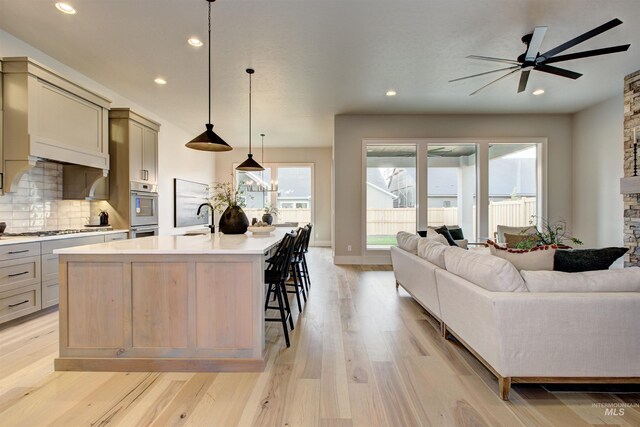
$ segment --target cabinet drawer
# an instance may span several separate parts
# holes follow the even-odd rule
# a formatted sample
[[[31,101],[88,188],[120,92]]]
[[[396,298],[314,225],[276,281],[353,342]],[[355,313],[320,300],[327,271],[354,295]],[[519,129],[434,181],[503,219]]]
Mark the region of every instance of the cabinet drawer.
[[[58,304],[59,302],[59,282],[57,278],[53,280],[45,281],[42,282],[42,309]]]
[[[0,262],[0,292],[6,291],[29,285],[40,283],[40,257],[31,257],[17,260],[4,261]]]
[[[108,234],[104,236],[106,242],[121,240],[127,240],[128,238],[128,233],[125,232],[121,233]]]
[[[58,255],[54,254],[47,254],[42,256],[42,278],[43,282],[49,280],[58,280],[59,263],[59,259]]]
[[[0,245],[0,261],[16,259],[36,256],[40,255],[40,243],[36,242],[26,243],[6,245]]]
[[[1,323],[41,310],[40,293],[40,285],[33,285],[7,292],[0,293],[0,323]]]
[[[67,238],[58,240],[51,240],[42,242],[42,254],[50,254],[53,250],[58,249],[77,246],[80,246],[104,242],[104,235],[99,235],[95,236],[87,236],[71,238]]]

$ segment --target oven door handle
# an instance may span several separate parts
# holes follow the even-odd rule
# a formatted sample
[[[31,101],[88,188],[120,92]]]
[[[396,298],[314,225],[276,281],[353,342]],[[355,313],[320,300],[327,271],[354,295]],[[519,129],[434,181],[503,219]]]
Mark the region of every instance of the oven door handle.
[[[156,225],[151,225],[153,226],[142,226],[132,227],[131,229],[136,232],[142,232],[151,231],[159,229],[160,228]]]

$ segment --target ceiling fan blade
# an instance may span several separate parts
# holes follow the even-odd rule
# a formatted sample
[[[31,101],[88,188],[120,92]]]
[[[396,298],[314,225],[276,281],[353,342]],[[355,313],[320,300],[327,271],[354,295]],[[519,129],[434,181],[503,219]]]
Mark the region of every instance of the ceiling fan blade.
[[[535,27],[532,37],[527,50],[525,58],[528,61],[534,61],[536,58],[538,53],[544,37],[548,28],[549,27],[543,26]]]
[[[458,78],[451,80],[448,81],[450,82],[454,82],[462,80],[480,76],[489,74],[502,71],[508,70],[512,70],[518,68],[520,68],[520,66],[511,66],[513,67],[508,67],[494,70],[476,74],[464,77]]]
[[[465,58],[472,59],[474,59],[488,61],[506,63],[514,65],[519,65],[520,63],[514,60],[499,58],[490,57],[474,55],[470,55]]]
[[[509,76],[518,71],[518,69],[515,69],[483,86],[477,90],[471,93],[469,96],[475,95],[476,94],[490,85],[495,83]]]
[[[530,73],[530,71],[523,71],[521,74],[518,89],[518,93],[520,93],[526,90],[526,88],[528,81]]]
[[[576,79],[582,76],[582,74],[568,70],[556,67],[543,64],[539,64],[534,67],[535,71],[536,70],[556,75],[573,79]]]
[[[555,56],[551,58],[547,59],[542,62],[544,64],[548,64],[558,62],[571,60],[583,58],[608,54],[627,51],[631,44],[622,45],[611,47],[580,52],[564,55]]]
[[[557,54],[574,46],[596,36],[621,24],[622,24],[622,21],[616,18],[575,38],[566,42],[563,44],[540,55],[543,58],[541,62],[552,57]]]

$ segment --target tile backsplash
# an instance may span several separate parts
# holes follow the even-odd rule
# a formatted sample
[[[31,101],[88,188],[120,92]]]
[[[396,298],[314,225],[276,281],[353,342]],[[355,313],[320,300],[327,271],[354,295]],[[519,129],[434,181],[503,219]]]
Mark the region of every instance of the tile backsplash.
[[[90,213],[90,202],[82,200],[62,200],[63,188],[63,173],[61,164],[49,162],[39,162],[25,174],[19,182],[17,191],[0,196],[0,220],[7,223],[6,232],[11,233],[30,231],[81,228],[86,224]]]

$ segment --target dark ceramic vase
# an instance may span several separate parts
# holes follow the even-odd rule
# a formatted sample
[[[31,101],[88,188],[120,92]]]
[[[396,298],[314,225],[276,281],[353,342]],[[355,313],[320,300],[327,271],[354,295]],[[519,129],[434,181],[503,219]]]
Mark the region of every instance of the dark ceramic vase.
[[[219,230],[224,234],[243,234],[246,232],[249,225],[249,221],[243,210],[238,206],[230,206],[223,212],[219,221]]]
[[[272,225],[273,220],[273,216],[270,214],[263,214],[262,219],[262,221],[268,224],[268,225]]]

